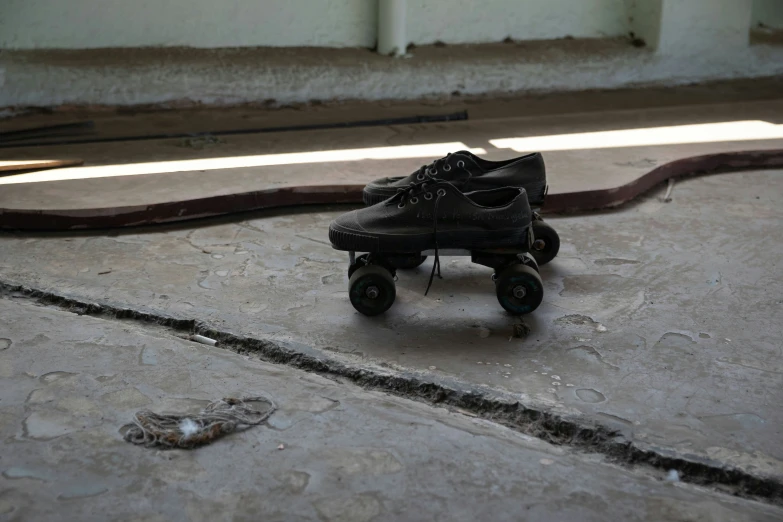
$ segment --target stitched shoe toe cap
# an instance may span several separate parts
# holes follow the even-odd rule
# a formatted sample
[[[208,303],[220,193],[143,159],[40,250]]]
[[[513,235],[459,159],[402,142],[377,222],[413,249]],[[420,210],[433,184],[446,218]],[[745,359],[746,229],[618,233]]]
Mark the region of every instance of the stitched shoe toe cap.
[[[330,224],[330,229],[341,229],[349,231],[364,232],[364,230],[359,223],[357,215],[358,210],[354,210],[341,215]]]

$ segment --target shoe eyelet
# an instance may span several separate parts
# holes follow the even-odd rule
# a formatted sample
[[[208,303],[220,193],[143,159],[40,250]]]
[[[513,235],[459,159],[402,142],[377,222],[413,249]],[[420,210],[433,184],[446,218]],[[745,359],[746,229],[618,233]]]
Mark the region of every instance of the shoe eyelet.
[[[418,199],[417,197],[414,197],[410,199],[411,204],[417,204],[419,200]]]
[[[462,168],[464,168],[465,164],[464,161],[461,160],[457,162],[457,167]]]
[[[442,196],[441,197],[446,195],[446,193],[445,189],[444,189],[440,188],[442,189],[438,189],[437,194],[438,196]]]
[[[449,171],[453,168],[448,164],[447,164],[443,166],[443,170],[448,172]]]
[[[428,192],[424,193],[424,198],[427,200],[432,200],[433,198],[433,196],[431,192]]]
[[[424,175],[422,174],[418,174],[417,176],[417,180],[421,181],[425,179]]]
[[[402,208],[404,208],[405,204],[403,203],[399,203],[397,207],[401,209]]]
[[[431,176],[436,176],[438,173],[436,169],[432,169],[428,170],[428,172],[430,175]]]

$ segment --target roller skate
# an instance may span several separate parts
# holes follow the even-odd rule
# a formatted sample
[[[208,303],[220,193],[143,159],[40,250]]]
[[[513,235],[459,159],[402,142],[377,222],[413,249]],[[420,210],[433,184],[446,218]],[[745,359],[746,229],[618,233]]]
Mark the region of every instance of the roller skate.
[[[472,262],[493,268],[496,293],[500,305],[512,315],[531,314],[543,300],[543,286],[536,261],[530,253],[534,243],[531,212],[525,189],[520,187],[505,187],[464,193],[453,184],[429,177],[396,190],[395,195],[375,205],[343,214],[330,224],[329,237],[333,248],[349,252],[349,294],[351,303],[358,312],[369,316],[381,314],[390,308],[396,297],[396,272],[399,267],[412,264],[425,255],[434,255],[434,262],[425,294],[429,291],[436,273],[440,277],[440,255],[470,255]]]

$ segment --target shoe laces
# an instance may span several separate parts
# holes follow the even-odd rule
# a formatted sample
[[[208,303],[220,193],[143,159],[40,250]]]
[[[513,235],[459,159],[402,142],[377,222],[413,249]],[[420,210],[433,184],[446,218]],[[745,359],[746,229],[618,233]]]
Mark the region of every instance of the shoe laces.
[[[439,181],[429,176],[424,181],[416,182],[412,182],[409,186],[398,189],[396,196],[388,200],[387,204],[397,203],[398,208],[404,207],[409,202],[413,204],[418,203],[418,196],[423,193],[424,199],[429,200],[435,199],[433,214],[434,261],[426,290],[424,295],[426,296],[432,284],[437,269],[437,276],[442,279],[439,255],[438,234],[438,209],[441,198],[446,195],[447,191],[442,186],[435,191],[435,196],[428,190],[428,186]]]
[[[454,153],[449,153],[444,157],[436,160],[427,165],[422,165],[418,170],[415,177],[416,181],[411,183],[426,181],[428,179],[434,179],[441,171],[446,172],[451,171],[453,167],[451,165],[448,161]],[[464,168],[465,164],[463,160],[457,162],[457,168]]]

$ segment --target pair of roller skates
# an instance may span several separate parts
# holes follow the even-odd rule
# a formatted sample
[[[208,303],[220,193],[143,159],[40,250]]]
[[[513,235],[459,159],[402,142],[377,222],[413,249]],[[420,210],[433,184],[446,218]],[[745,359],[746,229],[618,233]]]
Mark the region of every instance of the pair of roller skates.
[[[384,178],[373,181],[364,188],[363,198],[368,207],[343,214],[330,224],[329,237],[333,248],[349,252],[349,292],[351,303],[358,312],[370,316],[381,314],[390,308],[396,297],[396,271],[418,267],[431,255],[435,255],[426,295],[436,273],[440,278],[440,255],[470,255],[472,262],[493,268],[497,297],[501,306],[512,315],[523,315],[533,312],[543,300],[543,286],[538,267],[552,260],[558,253],[560,242],[557,232],[532,210],[543,204],[547,189],[545,169],[542,156],[536,153],[504,161],[495,162],[484,160],[466,151],[459,151],[437,160],[406,177]]]

